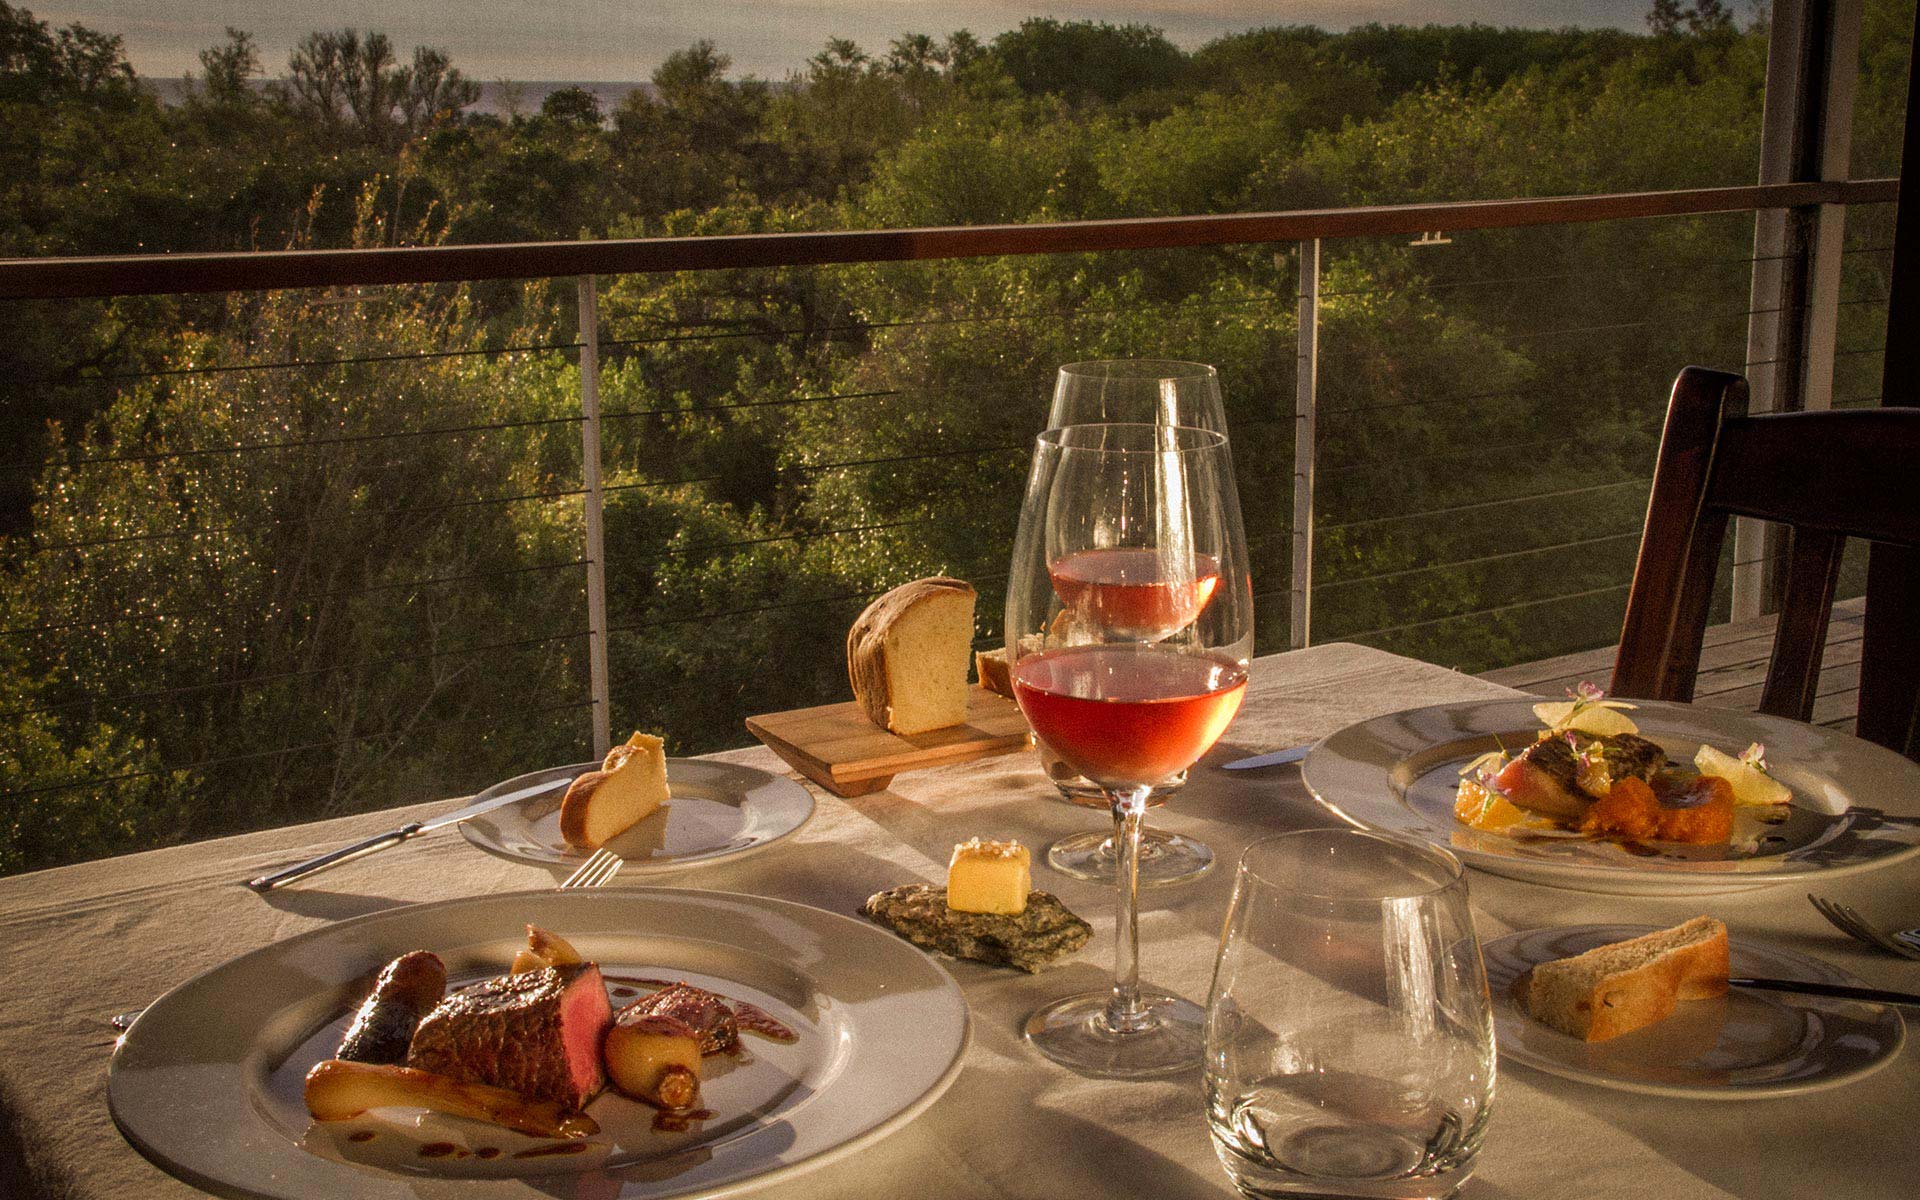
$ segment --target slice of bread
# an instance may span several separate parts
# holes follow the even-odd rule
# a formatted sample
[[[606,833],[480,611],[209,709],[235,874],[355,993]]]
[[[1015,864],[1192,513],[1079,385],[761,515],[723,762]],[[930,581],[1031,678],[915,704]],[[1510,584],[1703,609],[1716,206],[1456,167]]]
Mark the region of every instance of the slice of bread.
[[[849,632],[847,646],[849,679],[855,697],[871,721],[895,734],[909,735],[965,724],[967,717],[967,670],[972,645],[975,589],[962,580],[932,576],[904,584],[882,595],[860,615]]]
[[[1672,1014],[1678,1001],[1716,997],[1726,993],[1730,971],[1726,927],[1719,921],[1703,915],[1673,928],[1597,948],[1577,956],[1540,964],[1533,969],[1527,984],[1526,1005],[1530,1015],[1570,1035],[1591,1042],[1605,1040],[1650,1025]]]
[[[974,657],[978,686],[984,689],[1011,699],[1015,698],[1012,683],[1008,652],[1004,646],[990,650],[976,651]]]
[[[611,748],[600,770],[588,772],[576,778],[565,793],[560,808],[560,833],[568,845],[593,850],[658,810],[669,798],[663,739],[636,731],[627,743]]]

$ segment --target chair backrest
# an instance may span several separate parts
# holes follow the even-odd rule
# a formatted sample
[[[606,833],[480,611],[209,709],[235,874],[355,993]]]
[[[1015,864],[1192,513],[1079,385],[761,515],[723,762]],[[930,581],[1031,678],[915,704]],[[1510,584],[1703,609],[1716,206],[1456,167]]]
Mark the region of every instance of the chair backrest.
[[[1640,698],[1691,701],[1728,517],[1746,515],[1790,526],[1784,598],[1760,711],[1802,720],[1810,719],[1844,542],[1851,535],[1898,549],[1876,557],[1868,583],[1858,734],[1919,758],[1915,719],[1920,687],[1920,407],[1748,415],[1747,381],[1737,375],[1689,366],[1674,383],[1612,682],[1614,694]]]

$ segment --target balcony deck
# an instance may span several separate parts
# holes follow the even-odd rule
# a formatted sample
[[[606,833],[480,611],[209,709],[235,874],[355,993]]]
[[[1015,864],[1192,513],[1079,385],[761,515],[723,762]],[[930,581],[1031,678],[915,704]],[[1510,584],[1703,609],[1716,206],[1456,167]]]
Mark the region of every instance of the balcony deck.
[[[1777,617],[1765,616],[1756,619],[1710,627],[1705,635],[1695,699],[1697,703],[1745,711],[1757,710],[1775,635]],[[1855,599],[1835,603],[1812,718],[1815,723],[1850,733],[1854,730],[1865,600]],[[1480,677],[1519,689],[1556,697],[1583,679],[1605,684],[1611,675],[1616,647],[1605,647],[1485,672]]]

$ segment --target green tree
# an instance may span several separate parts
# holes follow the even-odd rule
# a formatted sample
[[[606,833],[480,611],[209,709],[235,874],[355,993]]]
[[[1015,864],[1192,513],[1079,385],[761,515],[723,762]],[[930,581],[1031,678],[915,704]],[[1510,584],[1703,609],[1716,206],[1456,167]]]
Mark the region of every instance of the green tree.
[[[261,76],[262,66],[256,43],[250,33],[228,26],[226,30],[227,42],[200,51],[198,56],[202,69],[201,83],[206,101],[215,105],[229,107],[247,107],[259,102],[254,82]]]
[[[551,92],[542,102],[540,115],[552,120],[599,128],[604,119],[599,98],[587,89],[575,85]]]
[[[1103,22],[1062,22],[1052,18],[1030,18],[992,40],[990,53],[1024,94],[1061,96],[1076,103],[1099,102],[1112,105],[1139,93],[1173,88],[1183,78],[1187,57],[1156,28],[1135,24],[1117,26]]]

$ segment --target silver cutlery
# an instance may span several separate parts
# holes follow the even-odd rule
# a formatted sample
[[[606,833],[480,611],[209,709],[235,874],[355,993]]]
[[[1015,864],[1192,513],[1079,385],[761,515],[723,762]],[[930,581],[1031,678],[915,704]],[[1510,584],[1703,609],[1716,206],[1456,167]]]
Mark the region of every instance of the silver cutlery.
[[[1920,928],[1884,932],[1871,924],[1850,906],[1808,893],[1807,898],[1816,910],[1838,929],[1859,941],[1896,955],[1920,961]]]
[[[459,823],[502,807],[569,786],[572,780],[563,778],[523,788],[422,821],[417,821],[272,873],[244,881],[247,887],[260,892],[273,890],[311,874],[402,843],[427,833]]]
[[[1312,749],[1312,745],[1303,745],[1257,755],[1222,764],[1222,768],[1228,770],[1242,770],[1296,762],[1304,759]]]
[[[1734,977],[1727,980],[1731,986],[1793,993],[1874,1003],[1915,1007],[1920,1007],[1920,994],[1818,982],[1754,977]]]
[[[624,865],[624,860],[618,855],[603,847],[594,852],[581,866],[559,885],[561,890],[595,888],[610,882]]]

